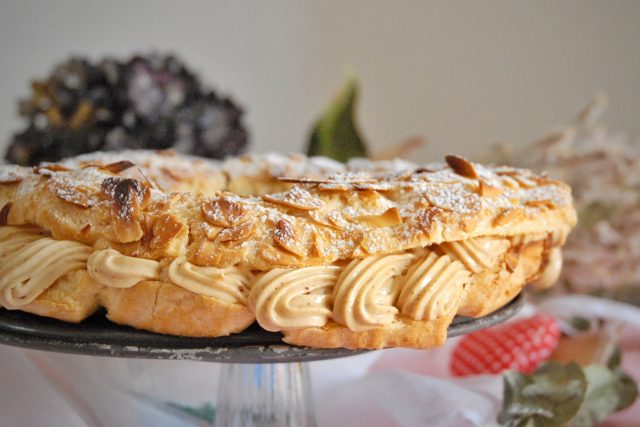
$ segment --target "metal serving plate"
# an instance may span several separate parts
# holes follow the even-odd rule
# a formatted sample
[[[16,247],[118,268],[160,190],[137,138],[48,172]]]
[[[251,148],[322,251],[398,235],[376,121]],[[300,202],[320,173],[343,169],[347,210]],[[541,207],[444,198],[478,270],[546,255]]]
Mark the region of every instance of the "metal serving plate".
[[[294,346],[284,343],[281,334],[266,331],[254,324],[241,333],[219,338],[192,338],[158,334],[115,324],[107,320],[103,312],[97,313],[79,324],[73,324],[22,312],[0,309],[0,344],[57,352],[98,356],[158,359],[193,360],[233,363],[271,363],[322,360],[359,354],[367,350],[322,349]],[[515,314],[522,306],[522,297],[518,296],[508,304],[493,313],[478,319],[456,317],[448,330],[449,337],[462,335],[503,322]]]

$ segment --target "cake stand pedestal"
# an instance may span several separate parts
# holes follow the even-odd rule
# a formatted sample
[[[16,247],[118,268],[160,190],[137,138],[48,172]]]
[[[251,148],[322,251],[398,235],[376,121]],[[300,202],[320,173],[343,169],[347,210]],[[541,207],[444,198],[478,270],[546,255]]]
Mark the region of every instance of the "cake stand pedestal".
[[[342,349],[318,349],[292,346],[282,342],[280,334],[267,332],[253,325],[240,334],[212,339],[180,337],[152,333],[114,324],[108,321],[101,312],[79,324],[71,324],[16,311],[0,310],[0,344],[57,352],[98,356],[182,360],[198,360],[224,363],[220,377],[216,417],[216,426],[316,426],[308,362],[354,355],[365,352]],[[493,313],[478,319],[457,317],[448,329],[448,337],[466,334],[505,321],[516,313],[522,306],[522,297],[518,296],[508,304]]]

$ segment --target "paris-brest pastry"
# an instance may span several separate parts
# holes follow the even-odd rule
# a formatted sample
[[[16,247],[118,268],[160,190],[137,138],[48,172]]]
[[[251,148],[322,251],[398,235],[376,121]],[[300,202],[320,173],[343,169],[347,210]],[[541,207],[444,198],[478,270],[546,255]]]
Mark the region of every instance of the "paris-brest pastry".
[[[345,165],[322,158],[309,158],[299,155],[251,155],[214,163],[167,152],[96,153],[31,168],[10,165],[0,166],[0,301],[4,307],[78,323],[103,306],[110,321],[160,333],[198,337],[214,337],[240,332],[255,321],[267,331],[281,331],[287,343],[316,347],[376,348],[395,347],[426,348],[442,344],[454,315],[483,316],[506,304],[528,283],[541,287],[552,285],[562,265],[560,249],[576,219],[569,186],[523,169],[481,166],[456,156],[447,156],[445,163],[419,166],[403,161],[372,162],[359,159]]]

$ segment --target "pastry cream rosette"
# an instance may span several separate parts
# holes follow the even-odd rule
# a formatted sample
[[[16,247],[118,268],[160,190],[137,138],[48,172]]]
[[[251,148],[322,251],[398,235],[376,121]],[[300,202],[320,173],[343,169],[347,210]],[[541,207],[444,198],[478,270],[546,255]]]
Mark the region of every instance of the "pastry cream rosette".
[[[530,281],[543,288],[554,282],[562,263],[561,248],[576,218],[568,186],[522,169],[480,166],[455,156],[447,156],[446,163],[418,166],[404,161],[372,162],[361,159],[344,165],[326,159],[276,155],[251,155],[216,163],[181,157],[167,152],[128,152],[120,154],[94,154],[31,168],[0,166],[0,301],[5,308],[22,310],[69,321],[80,321],[103,306],[111,321],[157,332],[188,336],[219,336],[241,331],[255,320],[268,331],[282,331],[286,342],[321,347],[378,348],[392,346],[424,348],[440,344],[454,315],[481,316],[504,305]]]

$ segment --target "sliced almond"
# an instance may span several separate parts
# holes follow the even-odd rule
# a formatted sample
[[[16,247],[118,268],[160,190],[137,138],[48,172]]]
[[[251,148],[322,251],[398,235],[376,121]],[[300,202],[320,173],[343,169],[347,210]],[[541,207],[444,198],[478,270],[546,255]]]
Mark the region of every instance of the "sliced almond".
[[[327,215],[327,214],[316,211],[308,211],[307,214],[314,222],[321,225],[339,230],[344,230],[348,226],[348,222],[343,218],[339,212],[335,211],[332,212]]]
[[[486,197],[491,197],[489,198],[497,197],[503,194],[504,190],[497,187],[492,186],[485,182],[484,180],[480,179],[479,182],[479,191],[481,196]]]
[[[509,272],[513,273],[516,269],[518,265],[520,256],[518,252],[516,252],[510,251],[512,252],[508,252],[505,256],[505,263],[507,268]]]
[[[216,236],[216,240],[220,242],[230,242],[241,243],[249,239],[253,235],[255,228],[255,224],[251,221],[247,221],[237,225],[223,230]]]
[[[537,182],[531,178],[520,175],[518,176],[512,177],[519,183],[521,187],[526,188],[532,188],[537,186]]]
[[[224,197],[218,197],[220,198],[207,200],[201,204],[201,211],[206,221],[211,224],[222,227],[231,227],[240,222],[245,218],[246,210],[244,206],[240,203],[232,201]]]
[[[324,206],[324,203],[321,199],[314,196],[306,190],[297,186],[295,186],[288,191],[283,193],[269,194],[262,195],[262,199],[268,202],[289,207],[305,210],[315,210]]]
[[[400,216],[399,211],[396,207],[388,208],[384,213],[377,215],[368,215],[357,217],[356,221],[370,225],[376,227],[391,227],[399,225],[403,223],[402,217]]]
[[[418,210],[416,217],[419,226],[428,236],[433,232],[438,219],[442,212],[442,210],[436,207],[429,207]]]
[[[283,248],[292,253],[299,256],[304,256],[306,251],[301,243],[296,231],[294,222],[287,218],[281,218],[276,224],[274,232],[274,241]]]
[[[262,244],[258,246],[258,253],[261,259],[265,261],[267,265],[295,266],[302,264],[302,258],[293,254],[288,251],[280,249],[278,247]]]
[[[70,171],[73,169],[71,168],[60,164],[54,163],[43,163],[33,168],[34,169],[34,173],[45,174],[47,173],[44,171],[59,172],[63,172]]]
[[[546,199],[542,200],[528,200],[524,202],[525,205],[529,207],[543,207],[550,208],[550,209],[554,207],[554,203],[550,200]]]
[[[81,186],[63,181],[49,181],[49,189],[61,200],[82,208],[91,208],[96,202],[89,195],[89,190]]]
[[[0,226],[4,226],[8,224],[8,218],[12,205],[13,207],[13,202],[8,202],[7,201],[0,211]]]
[[[478,177],[476,170],[471,162],[461,157],[453,155],[448,155],[444,158],[448,164],[455,173],[461,176],[472,179],[477,179]]]
[[[323,191],[349,191],[353,189],[353,185],[351,183],[339,182],[331,182],[327,183],[323,183],[318,185],[318,190]]]
[[[153,236],[148,246],[153,249],[161,248],[167,246],[171,240],[173,240],[186,226],[173,215],[164,215],[155,222],[152,232]]]
[[[357,190],[367,190],[384,191],[388,191],[394,188],[394,187],[390,182],[386,181],[377,181],[379,182],[363,183],[359,183],[353,184],[353,188]]]
[[[332,182],[326,179],[316,178],[294,177],[287,177],[283,176],[281,177],[276,177],[279,181],[287,183],[302,184],[319,184]]]
[[[389,246],[389,242],[387,237],[381,233],[377,232],[380,230],[371,230],[373,231],[364,234],[359,246],[365,253],[369,255],[373,255],[385,252]]]
[[[123,218],[129,218],[129,219],[137,217],[135,213],[134,205],[134,201],[138,209],[145,209],[150,200],[150,190],[139,181],[137,180],[127,178],[129,179],[120,179],[114,187],[112,195],[114,202],[119,214]]]
[[[0,184],[12,184],[21,182],[29,174],[28,170],[14,165],[4,166],[0,172]]]
[[[495,217],[493,222],[494,226],[502,226],[512,222],[522,216],[522,214],[519,210],[511,208],[504,209]]]
[[[479,196],[474,192],[467,191],[461,186],[435,186],[426,192],[425,196],[431,205],[442,209],[448,211],[454,212],[458,214],[471,214],[480,210],[481,206],[481,202]]]
[[[112,163],[102,166],[99,168],[110,172],[116,174],[121,172],[134,166],[136,165],[133,162],[126,160],[116,162]]]

